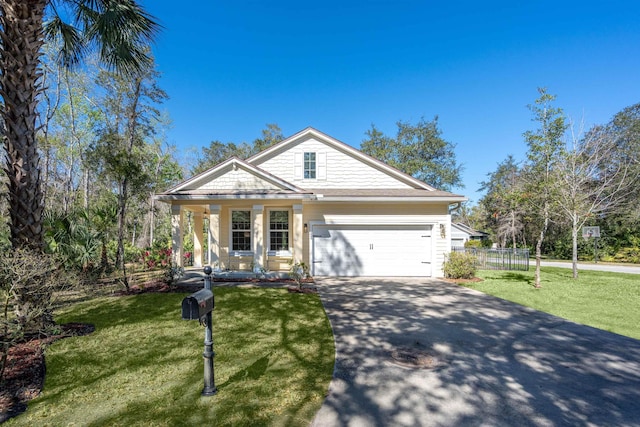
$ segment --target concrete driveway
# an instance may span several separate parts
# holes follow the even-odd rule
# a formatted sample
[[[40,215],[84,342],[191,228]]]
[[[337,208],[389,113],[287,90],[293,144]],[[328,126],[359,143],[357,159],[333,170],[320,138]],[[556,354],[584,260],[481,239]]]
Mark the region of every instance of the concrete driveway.
[[[317,285],[333,328],[336,342],[336,367],[328,396],[313,422],[313,426],[583,426],[640,426],[640,341],[574,323],[467,289],[436,280],[435,279],[316,279]]]

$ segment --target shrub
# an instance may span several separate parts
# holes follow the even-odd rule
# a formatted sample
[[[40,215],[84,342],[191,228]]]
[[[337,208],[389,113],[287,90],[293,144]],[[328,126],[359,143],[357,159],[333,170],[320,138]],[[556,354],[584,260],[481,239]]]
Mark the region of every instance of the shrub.
[[[475,256],[462,252],[450,252],[447,257],[444,264],[444,273],[446,278],[457,279],[470,279],[475,277],[477,260]]]
[[[297,283],[299,290],[302,286],[302,280],[310,278],[310,271],[309,266],[302,262],[295,262],[291,259],[289,262],[290,267],[289,272],[289,276]]]
[[[52,313],[54,292],[60,290],[70,283],[76,276],[67,271],[60,271],[53,256],[24,249],[17,249],[0,255],[0,300],[2,304],[0,308],[0,378],[3,371],[9,349],[23,338],[26,334],[47,334],[54,325]]]
[[[469,240],[465,242],[464,247],[467,248],[481,248],[482,246],[482,241],[478,240]]]
[[[163,281],[168,285],[175,285],[178,281],[184,274],[184,268],[176,265],[170,265],[166,267],[165,266],[165,270],[163,274]]]
[[[128,263],[135,262],[139,261],[143,255],[143,250],[133,245],[129,242],[125,241],[124,244],[124,262]],[[116,259],[117,250],[118,246],[117,240],[112,240],[107,245],[108,258],[114,260]]]
[[[155,248],[148,249],[142,253],[142,258],[144,265],[147,269],[163,268],[170,267],[172,263],[172,249],[163,247],[153,247]]]
[[[605,261],[619,262],[626,263],[640,263],[640,247],[622,247],[612,256],[605,256],[601,255],[602,259]]]

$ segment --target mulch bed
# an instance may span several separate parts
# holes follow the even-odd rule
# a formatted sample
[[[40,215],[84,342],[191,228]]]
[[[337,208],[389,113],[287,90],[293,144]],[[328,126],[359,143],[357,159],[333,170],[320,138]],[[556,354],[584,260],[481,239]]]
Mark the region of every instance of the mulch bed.
[[[161,293],[184,292],[192,287],[190,286],[183,286],[169,285],[162,281],[153,281],[140,286],[136,285],[131,286],[128,290],[124,289],[114,292],[112,296],[117,296],[136,295],[144,293]],[[203,286],[198,286],[199,289]],[[195,284],[193,287],[196,288]]]
[[[57,340],[68,337],[87,335],[95,330],[94,325],[79,323],[60,324],[60,334],[43,337],[39,336],[25,337],[25,340],[10,349],[2,381],[0,383],[0,423],[20,414],[26,410],[28,401],[38,396],[44,384],[45,372],[44,350],[46,346]]]

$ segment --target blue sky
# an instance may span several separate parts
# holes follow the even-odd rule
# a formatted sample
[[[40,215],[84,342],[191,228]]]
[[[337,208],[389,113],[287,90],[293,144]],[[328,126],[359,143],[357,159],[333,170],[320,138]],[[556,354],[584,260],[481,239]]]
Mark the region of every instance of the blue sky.
[[[522,160],[527,150],[521,134],[536,127],[526,106],[538,98],[537,87],[547,87],[549,92],[558,96],[557,103],[575,121],[589,125],[606,122],[624,107],[640,102],[640,1],[441,1],[380,0],[360,1],[210,1],[140,0],[164,27],[153,50],[161,76],[160,85],[171,96],[165,105],[174,123],[167,137],[185,160],[212,140],[249,142],[258,137],[267,123],[278,123],[286,137],[310,125],[358,149],[372,123],[387,135],[395,135],[397,120],[411,121],[438,116],[444,139],[456,144],[457,161],[464,165],[464,189],[453,189],[477,203],[479,182],[510,154]]]

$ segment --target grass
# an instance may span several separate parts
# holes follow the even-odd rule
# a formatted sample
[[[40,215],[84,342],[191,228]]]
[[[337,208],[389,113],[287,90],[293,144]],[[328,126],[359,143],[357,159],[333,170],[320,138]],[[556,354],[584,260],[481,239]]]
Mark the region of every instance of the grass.
[[[484,279],[484,282],[466,283],[464,286],[576,322],[630,337],[640,340],[640,276],[631,274],[591,271],[580,271],[578,280],[573,280],[571,269],[550,267],[543,267],[541,278],[542,289],[533,288],[534,276],[533,270],[526,272],[515,272],[484,270],[478,272],[478,276]]]
[[[203,386],[203,348],[204,328],[194,321],[180,320],[181,300],[187,294],[146,294],[116,298],[106,297],[77,304],[62,311],[57,318],[58,323],[77,322],[94,323],[96,330],[92,335],[64,339],[51,346],[46,353],[47,375],[42,395],[30,403],[27,412],[10,421],[7,425],[116,425],[177,426],[186,425],[250,426],[272,425],[307,426],[323,402],[332,375],[335,351],[330,325],[317,295],[288,293],[282,289],[258,289],[216,288],[214,322],[215,378],[218,394],[212,397],[200,397]]]

